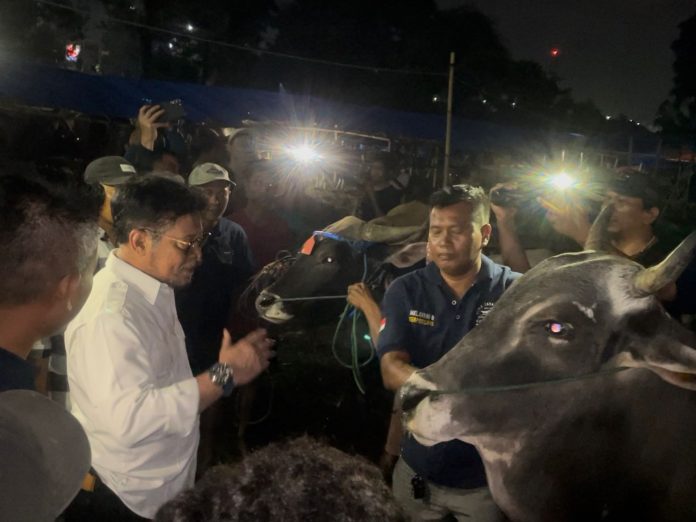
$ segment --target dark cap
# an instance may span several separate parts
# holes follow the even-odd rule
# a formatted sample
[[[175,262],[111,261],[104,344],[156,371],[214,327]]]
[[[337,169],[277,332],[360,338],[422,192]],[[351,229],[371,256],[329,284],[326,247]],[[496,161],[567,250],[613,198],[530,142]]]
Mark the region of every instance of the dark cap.
[[[657,180],[647,173],[633,168],[623,168],[615,172],[610,182],[609,188],[619,194],[630,197],[639,198],[643,200],[643,204],[645,208],[662,207],[663,195],[660,185]]]
[[[0,393],[0,496],[0,519],[14,522],[54,520],[67,506],[79,491],[84,477],[89,469],[91,457],[88,439],[78,421],[60,405],[36,392],[27,390],[11,390]]]
[[[88,164],[84,173],[84,181],[89,184],[120,185],[125,183],[131,179],[136,175],[136,170],[134,166],[123,157],[115,156],[106,156],[97,159]]]

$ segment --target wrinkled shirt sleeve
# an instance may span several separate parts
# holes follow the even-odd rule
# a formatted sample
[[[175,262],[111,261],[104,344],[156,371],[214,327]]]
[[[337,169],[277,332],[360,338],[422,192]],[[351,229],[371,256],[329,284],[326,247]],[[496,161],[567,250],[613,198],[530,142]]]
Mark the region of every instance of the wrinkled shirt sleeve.
[[[118,439],[127,446],[136,446],[141,442],[173,435],[188,436],[197,425],[199,394],[197,380],[193,377],[167,385],[158,384],[167,380],[167,374],[157,374],[170,371],[175,352],[160,349],[161,343],[154,339],[143,338],[130,319],[121,315],[107,313],[102,315],[73,333],[73,337],[70,341],[73,348],[69,371],[80,375],[79,383],[71,382],[74,398],[80,408],[89,418],[93,429]]]
[[[408,347],[409,330],[410,326],[408,322],[408,299],[402,282],[398,278],[390,285],[385,294],[381,305],[382,319],[377,352],[380,357],[390,351],[405,351]]]

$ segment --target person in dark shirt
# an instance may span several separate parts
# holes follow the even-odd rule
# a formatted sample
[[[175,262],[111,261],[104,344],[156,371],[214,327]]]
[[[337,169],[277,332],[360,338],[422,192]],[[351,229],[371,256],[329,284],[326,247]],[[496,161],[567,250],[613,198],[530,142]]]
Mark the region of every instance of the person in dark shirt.
[[[203,232],[210,234],[202,249],[202,262],[197,268],[189,285],[176,290],[175,297],[178,318],[184,331],[188,358],[193,373],[198,374],[217,362],[223,329],[227,327],[230,313],[245,283],[252,276],[254,263],[245,231],[237,224],[222,216],[228,204],[230,193],[234,186],[226,169],[215,163],[203,163],[192,170],[188,180],[189,186],[196,188],[202,192],[208,204],[202,216]],[[222,401],[202,413],[200,426],[201,436],[198,455],[198,471],[200,475],[213,460],[216,437],[223,436],[217,428],[221,415]]]
[[[264,160],[260,160],[249,165],[247,169],[247,175],[242,184],[244,190],[245,204],[233,209],[230,219],[239,224],[248,235],[250,249],[256,262],[255,270],[259,270],[276,259],[279,252],[292,249],[295,242],[290,227],[283,217],[276,212],[274,197],[272,193],[275,189],[275,182],[276,178],[271,162]]]
[[[624,168],[612,174],[609,181],[604,203],[612,206],[612,213],[606,229],[613,247],[623,255],[647,267],[652,266],[660,262],[676,245],[666,237],[660,237],[655,226],[660,214],[663,201],[655,180],[648,173],[630,168]],[[571,239],[581,248],[584,244],[591,226],[590,213],[587,204],[568,203],[575,200],[571,195],[567,195],[562,204],[552,199],[539,198],[539,202],[547,211],[546,218],[558,233]],[[515,208],[492,205],[497,221],[502,258],[514,269],[523,272],[530,268],[515,229]]]
[[[21,172],[0,175],[0,250],[0,316],[0,391],[15,389],[34,389],[34,367],[26,360],[34,343],[57,332],[74,317],[83,305],[90,291],[97,258],[98,224],[100,194],[81,182],[42,177]]]
[[[432,196],[428,243],[428,257],[433,261],[425,267],[398,278],[389,286],[382,302],[382,320],[378,343],[381,370],[385,388],[397,391],[414,372],[436,362],[457,344],[459,340],[482,320],[502,294],[519,275],[508,268],[496,264],[481,253],[491,235],[488,200],[482,188],[465,185],[458,185],[437,192]],[[440,520],[450,516],[480,521],[500,520],[502,516],[489,493],[482,461],[473,446],[457,440],[426,447],[420,444],[407,432],[402,438],[401,455],[392,475],[394,496],[412,520]]]
[[[198,188],[203,194],[208,204],[203,216],[204,233],[210,234],[202,250],[202,262],[197,268],[190,285],[176,291],[176,301],[178,316],[186,335],[186,342],[189,359],[194,374],[208,368],[217,361],[223,328],[227,326],[228,317],[236,296],[253,272],[253,261],[245,231],[237,224],[222,216],[229,201],[229,195],[234,186],[226,169],[215,163],[205,163],[194,168],[189,177],[189,186]]]
[[[357,217],[367,221],[386,215],[391,209],[401,204],[404,196],[405,185],[407,181],[404,177],[398,176],[398,169],[394,157],[389,153],[384,152],[372,158],[366,178],[365,195],[360,202],[356,213]]]

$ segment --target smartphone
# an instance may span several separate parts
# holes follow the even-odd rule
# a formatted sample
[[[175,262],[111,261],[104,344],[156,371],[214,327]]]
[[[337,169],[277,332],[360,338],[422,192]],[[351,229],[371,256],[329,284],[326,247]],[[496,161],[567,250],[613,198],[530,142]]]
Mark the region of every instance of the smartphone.
[[[158,104],[162,110],[163,108],[165,112],[156,120],[160,123],[171,122],[179,120],[183,118],[186,114],[182,104],[178,101],[170,101],[166,102],[158,103]]]

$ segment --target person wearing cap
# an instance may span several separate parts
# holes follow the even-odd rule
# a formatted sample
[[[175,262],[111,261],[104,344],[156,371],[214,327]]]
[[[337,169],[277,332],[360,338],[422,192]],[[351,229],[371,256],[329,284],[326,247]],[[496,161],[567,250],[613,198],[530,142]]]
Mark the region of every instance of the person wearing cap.
[[[252,274],[254,265],[246,233],[238,224],[222,216],[228,204],[230,193],[236,185],[230,179],[228,171],[216,163],[203,163],[193,169],[188,178],[189,186],[201,194],[207,204],[202,214],[203,234],[209,237],[202,248],[202,262],[197,268],[189,285],[176,291],[176,301],[177,313],[186,337],[186,347],[190,365],[194,374],[207,368],[217,360],[217,354],[222,337],[222,330],[227,326],[230,313],[246,282]],[[201,422],[201,442],[199,456],[199,470],[203,470],[213,458],[212,451],[213,423],[218,411],[214,408],[204,413]]]
[[[228,334],[222,336],[217,356],[209,368],[194,375],[186,357],[185,336],[176,314],[174,290],[189,284],[201,259],[201,247],[204,241],[200,213],[206,204],[188,188],[172,180],[154,176],[146,176],[122,186],[113,201],[114,235],[119,247],[110,254],[105,267],[95,277],[95,286],[83,309],[69,325],[65,333],[72,411],[87,433],[92,451],[91,485],[81,492],[65,514],[65,521],[100,520],[126,521],[152,518],[160,505],[193,483],[196,466],[199,414],[225,394],[232,393],[234,386],[248,383],[267,367],[273,342],[259,329],[233,345]]]
[[[668,245],[657,236],[654,227],[655,223],[659,216],[662,202],[659,192],[654,185],[655,181],[649,174],[633,168],[625,168],[615,172],[608,184],[608,189],[604,203],[612,206],[612,213],[606,229],[612,239],[612,245],[625,256],[645,266],[652,266],[660,262],[671,250],[673,245]],[[546,202],[541,201],[547,210],[547,218],[554,228],[563,234],[569,217],[559,212]],[[584,226],[577,225],[580,220],[575,220],[577,229],[586,230],[584,234],[577,233],[570,236],[583,246],[591,225],[586,213]]]
[[[0,519],[13,522],[53,522],[77,494],[90,465],[90,447],[86,436],[78,421],[60,406],[38,393],[26,390],[13,390],[0,393],[0,460],[2,467],[0,474]]]
[[[113,220],[111,209],[111,202],[119,186],[131,180],[136,174],[136,170],[132,164],[123,157],[115,156],[105,156],[94,160],[87,165],[84,174],[84,181],[91,185],[100,185],[104,192],[104,198],[99,217],[99,224],[102,233],[98,248],[97,270],[102,269],[110,251],[114,249],[115,245],[111,239]]]
[[[59,330],[78,313],[90,292],[95,264],[98,235],[97,219],[99,208],[99,196],[85,184],[28,176],[25,171],[0,175],[0,243],[3,247],[0,251],[0,323],[0,390],[35,388],[34,367],[27,359],[34,344],[42,338],[49,337]]]
[[[604,203],[612,206],[612,214],[606,229],[616,250],[633,260],[647,267],[658,263],[672,250],[673,244],[659,238],[654,229],[655,222],[660,215],[661,199],[659,191],[655,188],[653,179],[647,173],[631,168],[624,168],[612,174],[608,187]],[[571,239],[580,246],[584,245],[591,226],[589,209],[584,204],[566,204],[560,208],[555,202],[539,197],[539,202],[546,211],[546,218],[556,232]],[[514,208],[491,205],[497,218],[503,259],[508,261],[514,270],[525,271],[530,268],[514,230]],[[509,262],[516,258],[516,263]]]

